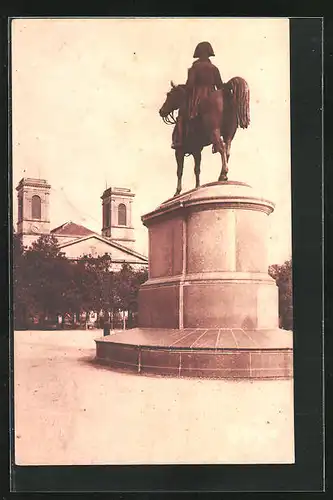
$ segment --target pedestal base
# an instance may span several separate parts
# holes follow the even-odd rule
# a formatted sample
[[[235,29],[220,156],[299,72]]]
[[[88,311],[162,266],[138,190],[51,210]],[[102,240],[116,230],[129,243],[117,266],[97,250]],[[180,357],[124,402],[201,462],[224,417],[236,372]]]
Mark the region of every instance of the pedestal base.
[[[278,298],[278,292],[275,281],[265,273],[237,273],[218,272],[189,275],[184,278],[180,277],[174,277],[168,280],[150,279],[140,288],[139,299],[139,325],[143,328],[169,328],[173,329],[184,328],[234,328],[260,330],[278,328],[277,304]]]
[[[177,377],[189,377],[235,379],[287,379],[293,376],[292,332],[277,329],[269,330],[217,329],[145,329],[137,328],[126,332],[120,331],[96,340],[96,359],[114,370],[146,375],[159,375]]]

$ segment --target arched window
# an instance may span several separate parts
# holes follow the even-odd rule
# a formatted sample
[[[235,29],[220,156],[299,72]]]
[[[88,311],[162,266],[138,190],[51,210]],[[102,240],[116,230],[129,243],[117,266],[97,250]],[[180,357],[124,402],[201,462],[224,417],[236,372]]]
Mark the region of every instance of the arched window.
[[[41,219],[41,200],[39,196],[35,195],[33,196],[32,197],[32,219]]]
[[[125,204],[119,204],[118,209],[118,225],[124,225],[124,227],[127,223],[127,219],[126,208]]]

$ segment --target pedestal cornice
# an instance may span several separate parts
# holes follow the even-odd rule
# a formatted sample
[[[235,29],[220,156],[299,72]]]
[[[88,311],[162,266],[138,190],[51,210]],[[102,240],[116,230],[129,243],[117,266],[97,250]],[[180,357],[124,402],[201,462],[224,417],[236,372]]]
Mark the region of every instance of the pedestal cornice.
[[[176,211],[184,213],[189,210],[208,210],[231,209],[254,210],[263,212],[268,215],[276,208],[274,203],[257,195],[254,189],[247,184],[234,181],[227,182],[217,182],[206,184],[196,189],[191,190],[167,200],[154,210],[142,216],[142,221],[144,225],[149,226],[158,218],[162,216],[167,217]]]

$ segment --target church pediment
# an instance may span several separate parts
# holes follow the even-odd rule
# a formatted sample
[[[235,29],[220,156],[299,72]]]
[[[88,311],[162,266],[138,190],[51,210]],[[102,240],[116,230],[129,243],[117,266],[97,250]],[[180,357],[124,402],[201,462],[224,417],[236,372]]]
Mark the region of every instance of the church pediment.
[[[114,262],[121,262],[125,261],[129,263],[142,263],[142,265],[147,264],[148,260],[145,256],[131,249],[111,241],[96,234],[92,234],[92,235],[76,239],[76,240],[59,244],[60,249],[70,258],[78,258],[84,255],[101,256],[106,253],[109,254]]]

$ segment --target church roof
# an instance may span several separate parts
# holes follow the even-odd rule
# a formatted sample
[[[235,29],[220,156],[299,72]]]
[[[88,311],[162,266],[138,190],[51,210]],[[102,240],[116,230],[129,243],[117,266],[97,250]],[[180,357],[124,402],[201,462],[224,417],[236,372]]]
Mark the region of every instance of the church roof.
[[[94,232],[87,228],[81,225],[69,221],[56,228],[52,229],[51,232],[54,235],[65,236],[82,237],[90,235],[95,234]]]

